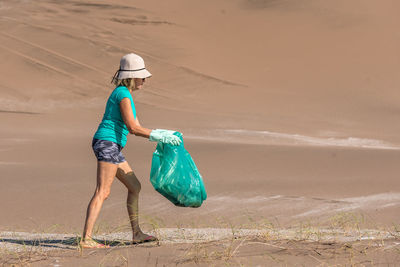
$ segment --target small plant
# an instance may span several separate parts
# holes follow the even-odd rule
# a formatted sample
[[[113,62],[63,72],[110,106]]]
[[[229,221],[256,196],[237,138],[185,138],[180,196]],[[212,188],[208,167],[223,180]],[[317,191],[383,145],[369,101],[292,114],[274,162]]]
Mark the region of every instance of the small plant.
[[[362,225],[366,222],[365,217],[364,215],[360,213],[346,212],[342,212],[335,215],[330,219],[331,225],[333,228],[337,228],[341,229],[345,232],[349,231],[356,230],[360,232],[361,228]]]

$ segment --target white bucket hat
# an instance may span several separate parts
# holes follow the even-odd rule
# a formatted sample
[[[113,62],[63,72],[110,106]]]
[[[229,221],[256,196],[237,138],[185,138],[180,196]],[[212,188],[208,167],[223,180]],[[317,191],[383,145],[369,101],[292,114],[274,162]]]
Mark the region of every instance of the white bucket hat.
[[[121,58],[120,63],[120,67],[116,74],[115,73],[114,78],[118,79],[137,78],[147,78],[151,76],[150,72],[146,70],[143,58],[133,53],[132,53],[125,55]]]

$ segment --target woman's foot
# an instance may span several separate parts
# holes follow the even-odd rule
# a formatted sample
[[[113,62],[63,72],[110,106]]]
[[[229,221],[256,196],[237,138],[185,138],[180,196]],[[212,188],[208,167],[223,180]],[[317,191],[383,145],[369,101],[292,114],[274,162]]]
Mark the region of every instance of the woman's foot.
[[[137,244],[141,243],[150,242],[158,241],[158,239],[156,237],[149,235],[142,233],[144,232],[140,232],[135,234],[134,233],[133,240],[133,244]]]
[[[85,238],[87,239],[82,239],[79,244],[80,247],[83,248],[109,248],[110,246],[99,243],[94,240],[90,238]]]

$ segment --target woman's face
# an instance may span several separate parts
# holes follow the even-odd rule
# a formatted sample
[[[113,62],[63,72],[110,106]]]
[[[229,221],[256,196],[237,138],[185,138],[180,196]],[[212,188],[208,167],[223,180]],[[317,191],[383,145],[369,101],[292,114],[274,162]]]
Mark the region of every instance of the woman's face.
[[[145,78],[134,78],[134,89],[132,90],[137,90],[141,89],[145,81]]]

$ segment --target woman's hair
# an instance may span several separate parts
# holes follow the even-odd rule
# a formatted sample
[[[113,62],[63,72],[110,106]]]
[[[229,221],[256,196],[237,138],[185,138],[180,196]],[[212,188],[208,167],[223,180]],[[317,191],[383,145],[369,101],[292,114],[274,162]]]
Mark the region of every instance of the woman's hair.
[[[119,79],[113,78],[112,82],[115,86],[119,87],[117,86],[124,86],[128,88],[129,90],[129,88],[133,88],[134,86],[134,78]]]

